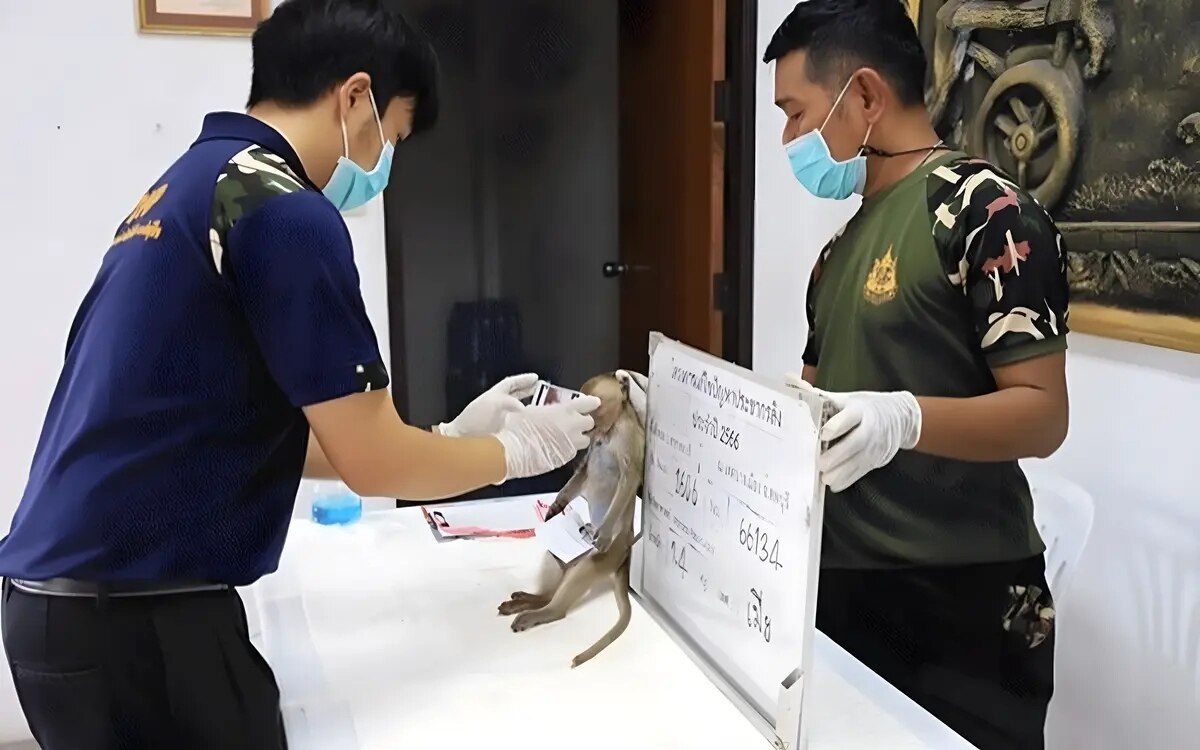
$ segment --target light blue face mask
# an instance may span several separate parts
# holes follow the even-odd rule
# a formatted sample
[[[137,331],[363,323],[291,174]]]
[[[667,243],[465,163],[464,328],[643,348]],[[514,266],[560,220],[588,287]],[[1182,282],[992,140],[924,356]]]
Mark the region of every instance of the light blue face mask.
[[[798,181],[813,195],[820,198],[843,200],[856,193],[862,194],[866,181],[866,166],[865,145],[872,129],[870,124],[862,146],[857,155],[845,161],[839,162],[832,157],[822,132],[850,86],[852,77],[843,88],[821,127],[800,136],[787,144],[785,148],[793,173]]]
[[[350,211],[362,206],[380,194],[387,187],[393,162],[394,146],[384,138],[380,116],[372,93],[369,92],[372,108],[376,119],[382,146],[381,153],[375,168],[368,172],[350,159],[348,155],[348,136],[344,117],[342,123],[344,155],[339,160],[328,183],[321,192],[342,212]]]

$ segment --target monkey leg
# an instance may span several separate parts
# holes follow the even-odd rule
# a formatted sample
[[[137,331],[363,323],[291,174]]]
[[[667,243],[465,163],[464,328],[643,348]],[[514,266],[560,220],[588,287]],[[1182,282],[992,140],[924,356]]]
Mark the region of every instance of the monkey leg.
[[[535,594],[523,591],[513,592],[509,599],[498,606],[498,613],[505,616],[537,609],[545,606],[549,603],[563,576],[563,564],[548,553],[542,557],[537,576],[538,580]]]
[[[547,596],[522,592],[514,592],[510,599],[500,604],[498,608],[498,613],[505,616],[538,609],[547,605],[551,599]]]
[[[569,610],[585,595],[605,572],[600,569],[599,556],[591,554],[568,569],[550,601],[544,606],[535,610],[522,613],[515,618],[511,627],[514,632],[520,632],[564,618]]]

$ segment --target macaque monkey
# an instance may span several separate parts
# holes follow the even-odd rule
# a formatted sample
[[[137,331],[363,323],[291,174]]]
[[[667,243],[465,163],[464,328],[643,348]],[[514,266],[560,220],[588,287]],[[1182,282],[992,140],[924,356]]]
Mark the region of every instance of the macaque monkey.
[[[606,578],[612,582],[619,612],[618,622],[591,647],[573,658],[572,669],[593,658],[622,634],[630,621],[631,609],[629,597],[630,555],[634,539],[634,515],[637,492],[643,482],[645,431],[629,400],[628,388],[612,372],[591,378],[581,389],[583,393],[599,397],[602,405],[592,414],[595,421],[586,455],[576,472],[558,494],[547,515],[547,520],[562,512],[571,501],[581,496],[587,500],[595,533],[594,548],[566,566],[549,553],[543,563],[538,593],[516,592],[498,608],[501,615],[517,614],[511,629],[516,632],[559,620],[595,586]]]

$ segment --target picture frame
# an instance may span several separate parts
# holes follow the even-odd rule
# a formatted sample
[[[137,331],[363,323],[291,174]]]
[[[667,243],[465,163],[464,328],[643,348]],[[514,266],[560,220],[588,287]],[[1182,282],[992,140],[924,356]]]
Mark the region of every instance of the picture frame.
[[[207,35],[220,36],[251,36],[259,24],[269,16],[272,10],[272,0],[135,0],[139,32],[153,34]]]

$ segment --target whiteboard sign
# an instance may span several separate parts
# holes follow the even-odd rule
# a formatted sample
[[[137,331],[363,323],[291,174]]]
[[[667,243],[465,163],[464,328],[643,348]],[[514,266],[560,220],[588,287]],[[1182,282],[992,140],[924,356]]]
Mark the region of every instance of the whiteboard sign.
[[[819,398],[807,403],[797,390],[771,386],[753,372],[652,333],[649,375],[646,460],[639,577],[634,586],[645,604],[680,638],[731,698],[739,699],[777,748],[804,747],[802,702],[814,634],[823,496],[817,479],[818,427],[825,405]]]

